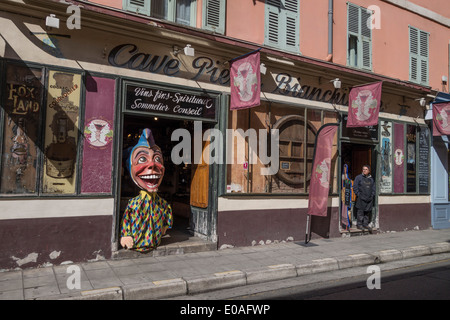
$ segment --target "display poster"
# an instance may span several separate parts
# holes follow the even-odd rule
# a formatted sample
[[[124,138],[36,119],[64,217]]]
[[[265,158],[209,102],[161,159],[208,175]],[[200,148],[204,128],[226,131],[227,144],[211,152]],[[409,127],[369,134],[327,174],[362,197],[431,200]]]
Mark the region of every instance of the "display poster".
[[[4,113],[1,170],[1,194],[35,194],[37,183],[37,156],[39,141],[39,134],[43,88],[42,70],[21,65],[8,64],[6,68],[6,78],[2,88],[4,95],[3,105]]]
[[[110,193],[112,186],[112,162],[114,123],[115,105],[115,80],[88,76],[86,79],[86,100],[85,109],[83,153],[81,187],[81,193]]]
[[[381,172],[380,189],[380,193],[392,193],[392,122],[386,121],[381,121],[380,125],[380,129],[381,155]]]
[[[428,194],[429,192],[430,163],[430,130],[426,127],[419,127],[418,132],[419,145],[418,159],[419,193],[424,194]]]
[[[405,156],[404,152],[405,148],[405,137],[404,126],[403,124],[395,123],[394,126],[394,149],[393,147],[394,153],[393,157],[394,163],[394,193],[404,193],[405,177],[404,166],[405,160]]]
[[[72,194],[76,192],[76,169],[79,115],[81,84],[81,75],[74,73],[50,70],[48,76],[48,90],[46,108],[45,135],[44,152],[45,157],[43,171],[43,193]]]

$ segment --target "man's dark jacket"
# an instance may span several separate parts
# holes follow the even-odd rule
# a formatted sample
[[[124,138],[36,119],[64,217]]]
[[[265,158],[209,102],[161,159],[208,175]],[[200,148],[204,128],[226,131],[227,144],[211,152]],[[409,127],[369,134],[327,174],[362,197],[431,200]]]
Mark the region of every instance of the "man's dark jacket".
[[[376,191],[375,190],[375,184],[374,180],[370,174],[369,175],[359,174],[355,179],[353,187],[354,192],[357,197],[356,204],[356,208],[361,209],[365,211],[371,211],[372,209],[374,199]]]

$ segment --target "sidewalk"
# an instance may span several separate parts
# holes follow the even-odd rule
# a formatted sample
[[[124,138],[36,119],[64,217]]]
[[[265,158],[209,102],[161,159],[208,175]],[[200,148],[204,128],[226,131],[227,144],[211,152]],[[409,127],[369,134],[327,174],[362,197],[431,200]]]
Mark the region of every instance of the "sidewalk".
[[[409,231],[340,238],[311,240],[307,245],[300,241],[236,248],[159,256],[148,256],[55,266],[26,270],[0,272],[0,300],[47,299],[115,299],[119,300],[142,299],[160,299],[221,289],[301,276],[305,274],[341,269],[445,252],[450,252],[450,230],[436,230]],[[81,275],[81,289],[70,290],[67,285],[68,280],[73,279],[74,272],[69,267],[79,270]]]

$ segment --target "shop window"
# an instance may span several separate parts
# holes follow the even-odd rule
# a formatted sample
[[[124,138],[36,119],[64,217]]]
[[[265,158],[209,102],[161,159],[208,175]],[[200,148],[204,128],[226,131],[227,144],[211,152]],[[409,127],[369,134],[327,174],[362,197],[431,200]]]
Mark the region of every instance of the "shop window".
[[[47,96],[44,147],[43,184],[42,191],[46,193],[74,194],[76,185],[77,171],[76,165],[78,145],[78,135],[81,89],[81,74],[50,70],[48,77],[48,91]]]
[[[417,150],[416,143],[416,126],[412,125],[407,125],[407,132],[406,136],[407,140],[407,146],[406,150],[407,158],[406,162],[407,168],[407,184],[406,188],[408,193],[415,193],[416,191],[416,148]]]
[[[381,178],[380,193],[410,193],[429,194],[430,186],[430,131],[428,127],[408,124],[393,123],[393,140],[389,139],[391,132],[391,122],[386,121],[382,121],[381,154]],[[392,152],[392,166],[389,166],[389,153]],[[392,171],[391,176],[388,175]],[[391,180],[393,184],[391,188]]]
[[[123,0],[123,9],[129,11],[150,16],[158,19],[165,20],[189,26],[195,26],[196,20],[196,0]]]
[[[8,62],[5,69],[4,83],[1,88],[4,92],[1,113],[3,121],[0,141],[1,145],[1,178],[0,195],[11,195],[35,196],[93,194],[112,194],[112,163],[115,104],[115,80],[95,77],[83,77],[82,73],[27,66],[23,64]],[[82,95],[87,99],[83,102],[85,119],[80,118],[81,111]],[[83,154],[79,151],[83,142]],[[80,129],[85,126],[82,134]]]
[[[44,73],[42,69],[38,68],[30,68],[25,66],[9,64],[6,68],[6,81],[4,87],[4,113],[1,167],[1,194],[36,194],[38,190],[39,150],[40,125],[42,116],[43,78]]]
[[[241,129],[244,135],[227,142],[231,144],[231,150],[233,154],[233,162],[227,164],[227,193],[274,193],[283,194],[290,193],[304,194],[308,192],[310,182],[316,135],[319,128],[325,123],[336,123],[336,113],[309,109],[286,107],[265,103],[260,106],[250,109],[230,112],[229,128],[234,131]],[[278,130],[279,137],[278,154],[278,159],[272,159],[279,161],[278,170],[274,175],[262,175],[260,170],[271,166],[271,164],[263,161],[265,155],[264,146],[259,145],[259,141],[267,142],[269,156],[275,155],[273,151],[274,142],[262,135],[269,133],[269,128]],[[337,137],[336,135],[333,147],[331,192],[337,192],[336,166],[337,162]],[[238,160],[238,150],[242,150],[243,161]],[[253,153],[252,145],[258,145],[258,151]],[[257,139],[256,143],[251,139]],[[252,161],[255,157],[258,161]]]

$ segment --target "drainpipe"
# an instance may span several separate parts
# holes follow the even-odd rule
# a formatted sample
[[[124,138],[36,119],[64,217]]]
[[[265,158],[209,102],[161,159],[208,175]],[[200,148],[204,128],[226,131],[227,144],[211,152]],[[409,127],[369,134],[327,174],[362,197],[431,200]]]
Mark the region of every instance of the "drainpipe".
[[[329,0],[328,11],[328,55],[325,61],[332,62],[333,58],[333,0]]]

